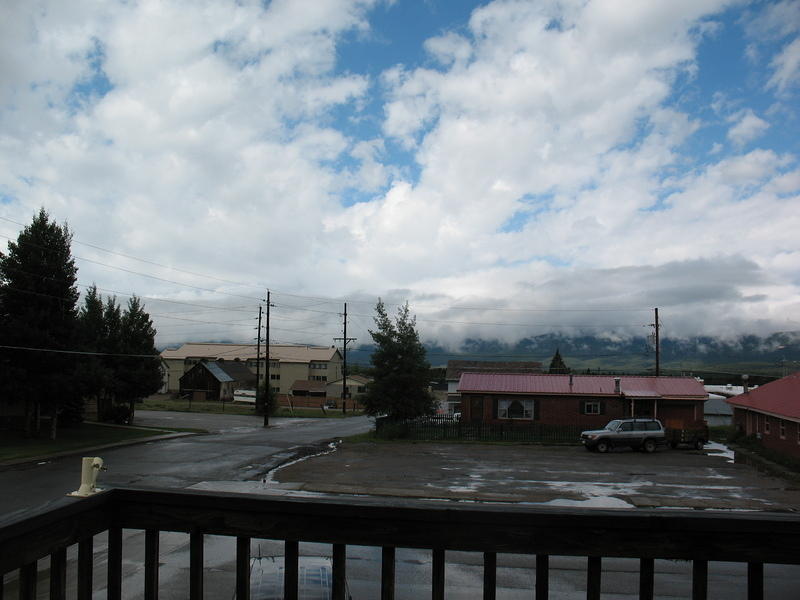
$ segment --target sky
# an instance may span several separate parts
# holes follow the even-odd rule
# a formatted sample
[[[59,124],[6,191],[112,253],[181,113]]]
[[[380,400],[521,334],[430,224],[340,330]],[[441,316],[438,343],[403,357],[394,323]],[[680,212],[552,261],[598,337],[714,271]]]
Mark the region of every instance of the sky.
[[[42,208],[72,231],[80,292],[95,283],[103,295],[141,296],[156,325],[158,346],[190,341],[255,341],[258,309],[270,290],[270,342],[330,344],[343,335],[341,314],[348,303],[348,336],[367,344],[377,297],[390,308],[408,301],[423,340],[456,348],[465,336],[508,341],[539,334],[646,335],[658,306],[664,337],[800,331],[800,2],[564,0],[470,2],[437,0],[185,0],[7,0],[0,7],[0,249]]]

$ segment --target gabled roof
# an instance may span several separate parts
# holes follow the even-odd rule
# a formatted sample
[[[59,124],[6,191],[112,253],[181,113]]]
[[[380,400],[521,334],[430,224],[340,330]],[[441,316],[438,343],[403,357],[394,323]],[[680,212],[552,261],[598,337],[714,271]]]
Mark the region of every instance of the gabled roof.
[[[800,371],[759,387],[743,394],[727,399],[728,403],[734,407],[747,408],[800,421]]]
[[[449,360],[447,364],[446,379],[451,380],[458,380],[461,374],[465,372],[523,373],[542,373],[542,363],[530,361],[491,361],[469,360]]]
[[[198,343],[189,342],[175,349],[166,349],[161,352],[161,358],[168,359],[204,358],[211,360],[222,358],[227,361],[231,361],[237,358],[241,360],[256,359],[257,355],[257,346],[252,344]],[[279,344],[270,344],[270,360],[284,362],[307,363],[314,361],[329,361],[340,352],[334,347]],[[266,355],[262,345],[261,350],[261,359]]]
[[[239,361],[221,361],[207,362],[203,361],[193,368],[206,369],[219,383],[234,382],[255,382],[255,375],[247,368],[245,364]]]
[[[458,392],[565,395],[622,396],[633,398],[668,398],[706,400],[707,396],[701,383],[690,377],[652,377],[620,376],[620,393],[615,392],[615,377],[611,376],[497,373],[462,373],[458,388]]]
[[[347,375],[348,384],[350,385],[354,384],[365,385],[371,382],[372,379],[359,375]],[[332,385],[337,384],[341,385],[342,378],[338,378],[338,379],[325,382],[328,386]]]

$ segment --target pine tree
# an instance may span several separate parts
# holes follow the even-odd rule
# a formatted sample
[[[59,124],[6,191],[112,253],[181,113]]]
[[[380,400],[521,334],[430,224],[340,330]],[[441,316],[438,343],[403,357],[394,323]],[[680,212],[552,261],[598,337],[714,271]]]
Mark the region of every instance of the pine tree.
[[[132,296],[120,320],[120,344],[122,353],[136,356],[122,357],[117,360],[118,367],[115,376],[118,382],[116,390],[116,400],[118,405],[128,405],[129,417],[133,418],[135,402],[158,391],[162,383],[162,376],[159,355],[154,343],[156,331],[149,316],[138,297]],[[152,358],[145,357],[150,354]]]
[[[51,416],[50,436],[55,439],[57,421],[68,413],[74,418],[80,418],[80,394],[74,374],[77,361],[76,356],[51,350],[73,350],[76,339],[78,292],[76,286],[77,269],[71,254],[71,233],[68,227],[51,221],[47,212],[41,209],[19,235],[16,242],[8,242],[8,254],[0,254],[0,338],[3,344],[15,348],[0,348],[0,401],[24,406],[24,429],[29,436],[38,431],[42,412]]]
[[[558,347],[551,361],[548,371],[548,373],[553,374],[566,374],[570,373],[570,369],[568,368],[560,354]]]
[[[388,316],[383,302],[379,299],[376,309],[375,323],[378,329],[369,331],[376,345],[371,358],[374,380],[369,386],[364,401],[366,412],[371,415],[385,414],[391,419],[404,419],[433,414],[435,410],[434,399],[428,391],[428,383],[430,366],[426,358],[426,351],[419,338],[416,328],[416,319],[411,316],[408,304],[401,307],[394,323]]]

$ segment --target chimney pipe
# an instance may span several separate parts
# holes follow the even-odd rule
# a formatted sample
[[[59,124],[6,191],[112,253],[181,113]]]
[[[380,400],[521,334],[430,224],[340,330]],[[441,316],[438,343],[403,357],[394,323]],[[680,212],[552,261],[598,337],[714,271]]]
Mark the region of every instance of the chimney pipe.
[[[749,375],[745,374],[742,375],[743,389],[743,393],[747,394],[749,390],[748,385]]]
[[[569,377],[569,386],[572,387],[573,383],[573,374],[570,374]]]
[[[615,377],[614,380],[615,387],[614,388],[614,393],[619,394],[621,393],[621,381],[620,377]]]

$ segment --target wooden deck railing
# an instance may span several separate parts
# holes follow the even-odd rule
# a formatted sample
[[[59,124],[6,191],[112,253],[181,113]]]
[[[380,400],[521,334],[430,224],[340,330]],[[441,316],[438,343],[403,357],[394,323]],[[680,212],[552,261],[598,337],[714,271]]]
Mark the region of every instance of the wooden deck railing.
[[[50,599],[66,598],[67,547],[78,544],[77,585],[79,600],[92,598],[93,536],[108,531],[107,598],[114,600],[122,598],[123,529],[145,530],[144,599],[158,598],[159,531],[189,532],[190,599],[203,598],[203,555],[205,534],[236,537],[236,597],[241,600],[250,598],[250,538],[285,541],[285,598],[297,598],[299,542],[332,543],[333,598],[345,598],[346,552],[347,545],[382,547],[381,598],[395,598],[395,548],[432,549],[432,598],[444,598],[446,552],[450,550],[481,552],[484,558],[484,598],[495,598],[497,553],[530,554],[536,569],[534,597],[541,600],[548,597],[550,555],[587,557],[587,599],[600,598],[603,557],[624,557],[640,559],[640,599],[654,598],[654,559],[685,559],[693,561],[693,599],[706,598],[709,560],[748,563],[748,598],[763,598],[763,564],[800,564],[800,515],[767,513],[728,513],[643,510],[606,510],[518,506],[456,505],[416,501],[398,503],[358,497],[346,503],[325,499],[276,499],[228,493],[134,489],[114,489],[55,509],[34,514],[0,527],[0,576],[18,570],[19,598],[34,599],[37,592],[37,561],[50,556]],[[4,596],[0,577],[0,599]]]

